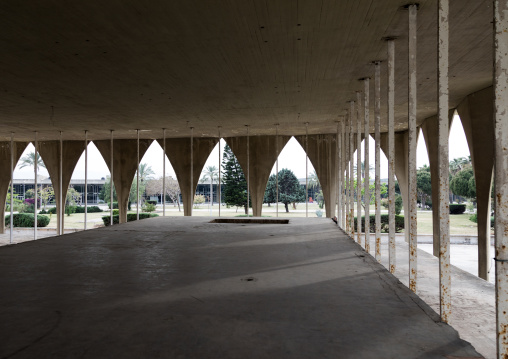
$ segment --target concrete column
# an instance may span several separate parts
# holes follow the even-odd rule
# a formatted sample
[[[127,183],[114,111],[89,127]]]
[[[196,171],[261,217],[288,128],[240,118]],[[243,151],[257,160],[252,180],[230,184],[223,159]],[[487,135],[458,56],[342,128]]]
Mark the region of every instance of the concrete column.
[[[0,217],[1,219],[5,218],[6,201],[11,178],[11,158],[10,141],[2,141],[0,144]],[[14,160],[15,166],[29,142],[14,142]],[[0,220],[0,233],[3,234],[5,233],[5,220]]]
[[[394,119],[395,73],[395,43],[393,39],[389,39],[387,42],[387,53],[388,57],[387,66],[388,77],[387,88],[387,110],[388,128],[386,148],[384,151],[388,159],[388,188],[389,210],[389,266],[391,274],[395,273],[396,267],[396,254],[395,231],[395,153],[395,142]]]
[[[345,213],[345,217],[344,226],[347,234],[351,234],[350,219],[350,149],[351,135],[350,120],[351,114],[349,110],[346,114],[345,135],[344,144],[345,154],[344,158],[345,176]]]
[[[409,288],[416,293],[417,277],[417,199],[416,170],[417,160],[416,156],[417,140],[416,115],[417,117],[417,70],[416,66],[417,36],[417,14],[418,6],[414,4],[408,6],[409,15],[408,44],[408,120],[409,145],[408,158],[409,163],[408,170],[409,214],[408,212],[409,222],[409,228],[405,229],[409,231]]]
[[[488,280],[489,276],[490,260],[489,256],[490,238],[490,210],[492,177],[494,162],[494,130],[493,126],[487,125],[492,123],[493,113],[493,87],[485,89],[467,96],[458,106],[457,111],[461,120],[469,147],[475,177],[477,202],[478,234],[478,277]]]
[[[210,137],[206,138],[193,138],[193,142],[192,185],[191,182],[191,166],[189,154],[191,150],[191,147],[189,138],[172,138],[166,139],[166,149],[168,158],[176,174],[179,185],[182,195],[182,200],[184,208],[184,216],[191,216],[192,212],[192,205],[195,192],[202,170],[210,154],[219,140],[217,137]],[[161,139],[157,140],[162,147],[164,144]]]
[[[336,188],[335,184],[337,176],[337,164],[335,160],[336,144],[335,134],[324,134],[320,135],[308,135],[308,155],[310,160],[314,167],[319,178],[325,201],[326,216],[330,218],[335,216],[335,210]],[[294,136],[302,146],[305,142],[305,136]]]
[[[355,228],[354,223],[354,146],[355,148],[354,141],[355,137],[354,133],[355,103],[354,101],[350,101],[350,130],[349,149],[350,177],[349,190],[350,198],[349,196],[350,206],[349,204],[350,211],[349,215],[350,229],[350,235],[354,241]]]
[[[369,158],[370,154],[369,141],[370,115],[370,86],[370,79],[366,78],[364,81],[364,146],[365,146],[364,163],[365,170],[364,177],[364,186],[365,218],[365,226],[364,230],[365,234],[365,249],[369,254],[370,250],[370,182],[370,175],[369,171],[370,165]]]
[[[436,206],[439,206],[439,161],[440,157],[439,150],[439,122],[437,116],[433,116],[424,120],[421,127],[426,146],[429,162],[431,176],[432,196],[431,194],[432,202],[433,236],[433,252],[434,256],[439,257],[440,246],[439,241],[440,222],[439,213]],[[455,111],[456,110],[450,110],[448,116],[449,121],[447,125],[449,130]],[[447,188],[449,195],[449,185]],[[447,163],[449,166],[449,161]]]
[[[336,157],[337,169],[336,190],[336,194],[337,214],[336,221],[337,219],[337,224],[340,228],[341,222],[341,212],[342,214],[341,206],[341,202],[342,198],[341,194],[342,190],[341,174],[342,164],[341,147],[342,143],[341,141],[340,122],[342,121],[337,121],[336,146]]]
[[[381,231],[381,193],[380,170],[380,139],[381,99],[380,74],[380,62],[378,61],[374,63],[375,67],[375,137],[375,207],[375,258],[379,261],[381,261],[381,239],[380,235]]]
[[[250,167],[249,172],[255,174],[250,177],[250,193],[254,218],[262,216],[262,206],[268,180],[274,164],[277,159],[277,146],[280,152],[284,147],[291,137],[287,136],[279,135],[277,145],[277,136],[251,136],[249,142],[249,161],[247,154],[247,142],[245,136],[237,137],[230,137],[225,139],[227,143],[235,155],[244,173],[247,174],[248,165]]]
[[[508,24],[508,3],[504,0],[494,0],[494,7],[494,87],[495,91],[494,104],[495,158],[495,197],[496,201],[495,236],[496,260],[496,318],[497,358],[508,358],[508,247],[508,126]]]
[[[356,188],[357,202],[357,243],[362,244],[361,236],[362,230],[361,215],[362,217],[362,194],[361,196],[362,186],[361,182],[362,178],[361,159],[362,153],[361,149],[362,133],[362,123],[364,120],[362,117],[362,108],[363,108],[361,92],[357,92],[357,106],[356,119],[357,129],[356,139],[357,143],[356,147],[357,153],[357,184]]]
[[[60,140],[56,141],[43,141],[39,142],[39,152],[49,174],[55,194],[55,198],[60,198],[60,187],[62,188],[63,207],[65,207],[66,197],[71,178],[76,165],[85,148],[83,141],[62,141],[63,153],[60,152]],[[65,216],[61,216],[57,215],[57,233],[60,233],[61,224],[65,222]],[[56,201],[57,214],[64,212],[64,208],[61,208],[59,201]],[[60,166],[60,157],[62,154],[62,166]],[[62,182],[60,186],[60,178]]]
[[[118,201],[119,213],[119,223],[127,223],[128,202],[131,188],[138,165],[137,160],[137,141],[129,139],[115,139],[113,150],[113,180],[115,187]],[[94,142],[104,159],[109,168],[111,168],[110,151],[111,144],[110,140],[100,140]],[[141,159],[152,142],[152,139],[140,139],[140,157]]]
[[[345,118],[341,123],[341,151],[342,155],[341,160],[341,167],[340,171],[341,175],[341,228],[347,232],[346,227],[347,226],[346,221],[346,214],[347,212],[346,205],[347,178],[346,180],[344,171],[348,172],[348,167],[346,147],[346,141],[347,137],[346,132],[346,128],[347,114]]]

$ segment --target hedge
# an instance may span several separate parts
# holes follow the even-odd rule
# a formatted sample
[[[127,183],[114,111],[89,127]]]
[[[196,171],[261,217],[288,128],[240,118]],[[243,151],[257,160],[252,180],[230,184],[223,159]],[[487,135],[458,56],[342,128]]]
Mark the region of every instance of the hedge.
[[[477,223],[477,214],[475,213],[476,214],[472,214],[469,218],[469,220],[475,223]],[[491,216],[491,227],[493,228],[495,224],[495,217],[493,216]]]
[[[381,233],[389,233],[389,214],[381,214]],[[395,229],[397,233],[404,229],[404,216],[395,215]],[[375,214],[370,216],[370,233],[375,233]],[[365,216],[362,216],[361,221],[363,230],[365,227]],[[356,231],[357,229],[357,216],[354,219],[354,225]]]
[[[113,209],[117,209],[119,208],[118,206],[118,202],[116,201],[114,201],[113,204]],[[131,210],[131,203],[129,200],[128,205],[128,210]],[[108,206],[111,210],[111,202],[110,203],[109,201]]]
[[[96,213],[103,212],[103,210],[97,206],[88,206],[87,213]],[[76,213],[85,213],[85,207],[83,206],[76,206],[75,214]]]
[[[158,217],[158,214],[146,213],[139,213],[139,220],[154,217]],[[127,222],[136,221],[137,219],[137,214],[135,213],[128,213],[127,216]],[[103,216],[102,219],[105,226],[109,226],[111,222],[110,221],[110,216]],[[119,224],[119,215],[114,215],[113,218],[113,224]]]
[[[34,214],[24,213],[20,213],[18,214],[14,214],[13,217],[14,218],[13,223],[14,227],[34,227]],[[42,228],[47,226],[50,222],[50,218],[44,215],[37,215],[37,226]],[[6,226],[10,224],[10,215],[5,217],[5,224]]]
[[[462,214],[464,213],[466,209],[466,205],[464,204],[449,204],[450,214]]]

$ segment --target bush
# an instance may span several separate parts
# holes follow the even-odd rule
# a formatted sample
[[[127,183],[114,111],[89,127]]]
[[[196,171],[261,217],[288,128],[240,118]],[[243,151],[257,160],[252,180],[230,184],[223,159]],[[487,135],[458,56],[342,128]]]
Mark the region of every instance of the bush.
[[[476,212],[475,214],[472,214],[469,218],[469,220],[475,223],[478,223],[478,220]],[[495,221],[495,220],[494,216],[491,216],[491,227],[494,227]]]
[[[389,233],[389,214],[381,214],[381,233]],[[404,229],[404,216],[395,215],[395,232],[399,232]],[[375,233],[375,214],[370,216],[370,233]],[[363,215],[361,219],[362,228],[365,228],[365,218]],[[354,222],[355,230],[357,230],[357,217],[355,217]]]
[[[45,210],[43,209],[39,211],[39,214],[47,214],[49,213]]]
[[[396,215],[400,215],[402,209],[403,203],[402,196],[398,194],[396,194],[395,199],[395,213]]]
[[[118,202],[114,201],[116,202],[113,202],[113,209],[117,209],[119,208],[118,206]],[[131,203],[132,202],[128,201],[128,210],[131,210]],[[109,202],[108,205],[109,209],[111,209],[111,202]]]
[[[65,213],[69,216],[74,213],[76,213],[76,206],[66,206],[65,209]]]
[[[114,217],[115,215],[119,215],[119,209],[114,209],[113,212]]]
[[[155,200],[146,200],[145,203],[155,205],[157,205],[157,202],[159,201]]]
[[[47,212],[49,213],[47,214],[55,214],[57,213],[57,209],[56,207],[52,207],[50,208],[49,208]]]
[[[152,212],[156,210],[156,205],[152,203],[148,203],[148,200],[146,204],[145,202],[145,206],[142,207],[142,210],[145,212]]]
[[[148,213],[139,213],[139,220],[154,217],[158,217],[158,214]],[[127,216],[127,222],[136,221],[137,219],[137,214],[135,213],[128,213]],[[109,226],[111,222],[110,221],[110,216],[103,216],[102,219],[105,226]],[[113,218],[113,224],[119,224],[119,215],[114,215]]]
[[[102,212],[104,211],[97,206],[88,206],[87,213],[95,213]],[[85,213],[85,207],[83,206],[76,206],[75,209],[75,213]]]
[[[464,204],[450,204],[449,206],[450,214],[462,214],[464,213],[466,209],[466,205]]]
[[[389,200],[386,198],[382,199],[381,200],[381,206],[386,209],[390,208],[389,207]]]
[[[34,227],[34,214],[26,213],[13,214],[13,227]],[[42,215],[37,215],[37,227],[46,227],[50,221],[49,217]],[[5,225],[10,225],[10,215],[5,217]]]

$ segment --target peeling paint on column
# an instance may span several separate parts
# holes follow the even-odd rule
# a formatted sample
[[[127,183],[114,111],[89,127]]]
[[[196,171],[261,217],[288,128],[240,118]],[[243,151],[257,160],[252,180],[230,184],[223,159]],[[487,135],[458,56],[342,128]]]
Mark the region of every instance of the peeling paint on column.
[[[370,79],[365,77],[364,82],[364,135],[365,143],[364,166],[365,170],[364,177],[364,188],[365,218],[365,224],[364,228],[365,236],[365,249],[368,254],[370,251],[370,211],[369,207],[370,203],[370,178],[369,167],[370,169],[369,160],[370,153],[369,142],[369,137],[370,115],[369,109],[370,105]]]
[[[416,65],[417,37],[417,5],[413,4],[408,7],[409,16],[408,47],[408,125],[409,141],[408,148],[409,152],[408,159],[408,182],[409,204],[409,288],[416,293],[417,285],[417,199],[416,176],[416,153],[417,131],[416,125],[417,105],[417,69]]]
[[[375,112],[374,116],[375,120],[375,258],[379,263],[381,260],[381,238],[380,234],[381,230],[381,195],[380,172],[380,107],[381,101],[380,78],[380,62],[375,62]]]
[[[361,221],[362,211],[361,184],[361,178],[362,174],[361,165],[361,157],[362,153],[361,148],[362,122],[363,122],[362,113],[362,96],[361,92],[356,92],[357,100],[357,109],[356,113],[357,133],[357,161],[356,165],[357,169],[357,182],[356,189],[357,211],[356,215],[357,219],[357,242],[362,246],[361,232],[362,234],[362,225]]]
[[[495,279],[496,291],[496,312],[497,358],[508,358],[508,225],[508,3],[504,0],[494,0],[494,91],[494,116],[495,148],[495,206],[496,210],[495,223],[495,255],[496,275]]]
[[[439,202],[438,206],[439,216],[439,239],[440,247],[439,260],[440,282],[440,314],[442,322],[449,323],[451,312],[451,280],[450,257],[449,214],[449,145],[448,141],[449,127],[449,121],[448,117],[449,103],[448,70],[449,62],[448,58],[449,44],[449,26],[448,22],[449,14],[449,0],[439,0],[438,9],[438,92],[439,160]]]
[[[388,181],[389,217],[389,269],[391,273],[395,273],[396,267],[396,256],[395,233],[395,149],[394,151],[395,145],[394,139],[395,139],[394,129],[395,77],[394,71],[395,67],[395,44],[394,40],[390,40],[387,42],[388,52],[388,102],[387,106],[388,110],[388,172],[389,176]]]

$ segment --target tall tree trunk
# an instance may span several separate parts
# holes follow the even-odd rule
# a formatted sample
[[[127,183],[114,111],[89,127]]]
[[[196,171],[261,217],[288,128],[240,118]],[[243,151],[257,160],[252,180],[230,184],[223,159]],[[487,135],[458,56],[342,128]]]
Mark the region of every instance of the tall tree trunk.
[[[244,205],[244,209],[246,216],[248,213],[248,206],[246,205]]]
[[[286,201],[285,205],[286,213],[289,213],[288,203]]]

